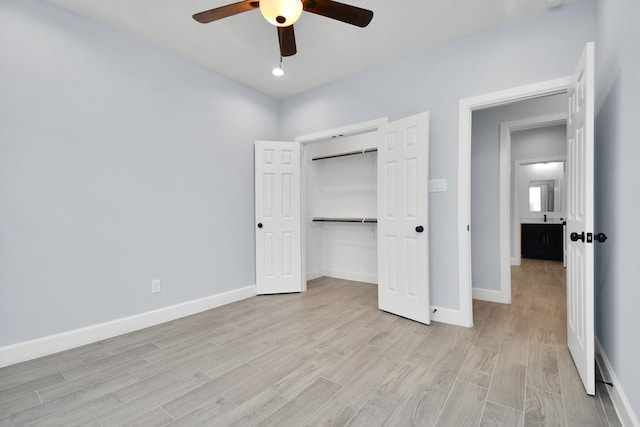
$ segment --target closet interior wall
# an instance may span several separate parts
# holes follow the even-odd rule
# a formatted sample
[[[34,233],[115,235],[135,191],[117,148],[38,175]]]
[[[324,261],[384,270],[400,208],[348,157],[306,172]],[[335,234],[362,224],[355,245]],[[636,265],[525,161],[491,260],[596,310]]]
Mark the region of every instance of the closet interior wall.
[[[305,230],[306,250],[306,266],[307,280],[324,276],[373,283],[377,283],[377,224],[373,222],[349,222],[313,221],[314,218],[369,219],[377,219],[377,153],[371,152],[314,160],[316,158],[377,148],[377,131],[362,134],[338,137],[303,145],[303,185],[304,213],[303,226]]]

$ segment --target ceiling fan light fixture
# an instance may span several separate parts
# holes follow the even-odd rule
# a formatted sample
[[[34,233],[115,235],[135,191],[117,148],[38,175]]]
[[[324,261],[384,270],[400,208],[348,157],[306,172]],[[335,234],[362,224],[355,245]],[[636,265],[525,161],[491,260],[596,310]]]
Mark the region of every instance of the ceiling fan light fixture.
[[[279,77],[283,76],[284,74],[284,70],[282,66],[282,56],[280,56],[280,59],[279,66],[273,68],[272,73],[274,76]]]
[[[301,0],[260,0],[259,7],[262,14],[267,21],[276,26],[280,27],[284,27],[292,25],[298,20],[302,13],[303,9],[303,5]]]

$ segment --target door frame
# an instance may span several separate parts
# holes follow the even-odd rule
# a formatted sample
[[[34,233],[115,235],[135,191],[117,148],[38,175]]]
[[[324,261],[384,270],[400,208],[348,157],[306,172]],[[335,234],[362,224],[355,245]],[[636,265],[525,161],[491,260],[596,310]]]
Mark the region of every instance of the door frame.
[[[556,94],[566,93],[571,82],[571,76],[535,83],[468,98],[461,99],[459,103],[458,154],[458,259],[459,281],[459,298],[460,318],[464,326],[473,327],[473,298],[471,264],[470,210],[471,204],[470,182],[471,170],[471,142],[472,112],[475,111],[508,104],[519,101]],[[500,258],[509,257],[508,245],[505,252],[501,238]],[[502,200],[503,187],[502,182],[500,186],[501,195],[500,200]],[[505,226],[501,225],[501,233]],[[501,208],[501,222],[503,213]],[[503,165],[501,161],[501,171]],[[507,222],[507,232],[509,227]],[[501,276],[505,275],[501,271]]]

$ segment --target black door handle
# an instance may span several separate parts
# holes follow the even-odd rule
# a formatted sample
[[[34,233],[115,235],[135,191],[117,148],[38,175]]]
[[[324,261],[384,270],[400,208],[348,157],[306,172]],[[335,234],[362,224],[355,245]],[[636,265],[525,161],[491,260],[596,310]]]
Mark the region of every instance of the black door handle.
[[[607,239],[607,237],[605,233],[599,233],[594,236],[595,240],[601,243],[605,242]]]
[[[422,226],[417,226],[415,229],[416,232],[421,233],[424,231],[424,227]]]
[[[258,228],[262,228],[263,226],[263,224],[262,223],[258,223],[257,226]]]
[[[570,235],[570,239],[575,242],[579,240],[583,241],[584,243],[585,237],[585,233],[583,232],[579,234],[575,232],[572,232]]]

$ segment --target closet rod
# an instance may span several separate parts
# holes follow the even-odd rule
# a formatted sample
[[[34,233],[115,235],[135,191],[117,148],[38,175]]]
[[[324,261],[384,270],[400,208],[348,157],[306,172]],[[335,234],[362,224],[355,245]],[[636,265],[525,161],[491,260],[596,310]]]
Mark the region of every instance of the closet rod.
[[[329,218],[319,217],[315,217],[311,220],[314,222],[329,222],[352,223],[377,223],[377,218]]]
[[[341,157],[355,155],[368,153],[377,152],[377,148],[366,148],[368,149],[363,149],[361,150],[342,153],[333,155],[318,157],[312,158],[312,161],[327,159]]]

